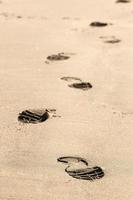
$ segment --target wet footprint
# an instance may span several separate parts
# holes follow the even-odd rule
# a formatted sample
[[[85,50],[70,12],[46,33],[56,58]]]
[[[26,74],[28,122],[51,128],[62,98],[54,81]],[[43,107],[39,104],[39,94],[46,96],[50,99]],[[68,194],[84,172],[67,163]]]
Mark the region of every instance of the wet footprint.
[[[100,39],[103,39],[104,43],[108,43],[113,44],[121,42],[121,40],[116,38],[115,36],[106,37],[102,36],[101,35]]]
[[[96,166],[94,167],[88,167],[88,163],[84,158],[78,157],[73,157],[69,156],[71,157],[61,157],[57,159],[58,162],[62,162],[63,163],[68,164],[68,165],[65,170],[65,171],[68,175],[73,177],[74,178],[82,180],[88,180],[93,181],[93,180],[102,178],[104,175],[104,173],[101,167]],[[78,165],[80,164],[82,163],[82,165]]]
[[[104,22],[97,22],[97,21],[93,22],[89,25],[93,27],[104,27],[110,24]],[[111,24],[110,25],[111,25]]]
[[[116,3],[129,3],[131,1],[129,0],[117,0]]]
[[[68,85],[70,88],[80,89],[84,90],[88,90],[92,88],[92,87],[91,83],[87,82],[82,82],[80,83],[75,83]]]
[[[28,110],[22,111],[20,114],[19,112],[18,121],[25,123],[31,123],[35,124],[43,122],[47,120],[50,116],[51,113],[52,117],[56,117],[56,110],[54,109],[47,109],[45,110]]]

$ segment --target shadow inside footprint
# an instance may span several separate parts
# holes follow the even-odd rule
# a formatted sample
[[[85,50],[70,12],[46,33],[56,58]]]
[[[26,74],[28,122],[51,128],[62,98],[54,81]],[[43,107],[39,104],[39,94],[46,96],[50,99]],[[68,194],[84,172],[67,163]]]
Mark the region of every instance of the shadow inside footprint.
[[[57,53],[59,54],[54,54],[47,57],[47,60],[52,61],[59,61],[66,60],[70,58],[70,56],[66,55],[63,53]]]
[[[92,85],[88,82],[82,82],[80,83],[75,83],[68,85],[69,87],[77,89],[87,90],[92,88]]]
[[[101,167],[96,166],[91,168],[77,169],[74,170],[70,169],[69,165],[65,170],[68,174],[68,175],[73,177],[74,178],[82,180],[88,180],[92,181],[96,179],[100,179],[100,178],[104,177],[104,173]]]
[[[108,23],[100,22],[92,22],[90,25],[90,26],[95,27],[104,27],[108,25]]]
[[[26,110],[24,111],[20,113],[19,112],[18,121],[25,123],[31,123],[35,124],[40,123],[45,121],[49,118],[49,114],[48,114],[47,110],[43,111],[38,110],[34,111],[36,110],[31,111],[33,110],[28,111],[30,110]]]
[[[116,3],[129,3],[131,1],[129,0],[117,0]]]

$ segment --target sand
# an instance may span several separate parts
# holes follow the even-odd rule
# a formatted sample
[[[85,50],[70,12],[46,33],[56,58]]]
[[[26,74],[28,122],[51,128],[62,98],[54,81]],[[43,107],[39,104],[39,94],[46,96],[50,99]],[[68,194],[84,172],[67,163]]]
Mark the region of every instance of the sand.
[[[75,199],[82,200],[132,200],[133,192],[133,135],[132,137],[133,119],[133,61],[132,56],[133,36],[133,6],[132,2],[128,3],[120,3],[116,4],[114,0],[110,1],[100,0],[91,1],[85,0],[54,0],[3,0],[0,5],[0,24],[1,28],[0,35],[0,109],[1,113],[0,134],[0,200],[71,200]],[[65,166],[57,162],[57,158],[61,156],[79,156],[85,158],[93,166],[101,166],[106,175],[101,179],[92,182],[74,179],[64,172]],[[19,113],[27,109],[46,109],[56,109],[56,114],[62,117],[51,117],[43,123],[33,124],[25,124],[18,122],[17,118]],[[68,87],[69,82],[60,79],[67,76],[80,78],[84,81],[91,83],[93,87],[89,90],[85,91]],[[46,63],[46,57],[53,54],[61,53],[62,52],[71,54],[70,59]],[[113,24],[105,27],[90,27],[89,24],[94,21],[101,21]],[[114,36],[121,41],[118,43],[104,43],[106,37],[111,37]]]

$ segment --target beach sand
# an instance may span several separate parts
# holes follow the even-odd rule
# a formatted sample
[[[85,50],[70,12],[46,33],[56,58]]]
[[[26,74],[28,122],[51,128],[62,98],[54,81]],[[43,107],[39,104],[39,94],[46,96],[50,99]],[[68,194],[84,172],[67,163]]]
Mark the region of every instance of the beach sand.
[[[0,24],[1,28],[0,35],[0,104],[1,118],[0,127],[0,200],[105,200],[132,200],[133,196],[133,138],[132,133],[133,123],[133,61],[132,56],[133,36],[133,2],[127,3],[117,3],[113,0],[109,1],[101,0],[90,1],[86,0],[54,0],[3,0],[0,5]],[[87,159],[91,166],[100,166],[104,170],[105,176],[101,179],[92,182],[88,181],[75,179],[71,177],[64,171],[65,166],[56,161],[61,156],[79,156]],[[62,117],[50,117],[46,122],[35,124],[25,124],[18,122],[17,118],[19,113],[27,109],[46,109],[56,109],[56,115]],[[88,90],[83,90],[67,87],[71,83],[60,79],[67,76],[77,77],[92,84],[92,88]],[[62,52],[70,54],[70,58],[66,60],[49,62],[49,65],[46,61],[47,56]],[[100,21],[110,23],[105,27],[92,27],[88,25],[95,21]],[[114,36],[121,41],[118,43],[106,43],[106,38],[111,38]]]

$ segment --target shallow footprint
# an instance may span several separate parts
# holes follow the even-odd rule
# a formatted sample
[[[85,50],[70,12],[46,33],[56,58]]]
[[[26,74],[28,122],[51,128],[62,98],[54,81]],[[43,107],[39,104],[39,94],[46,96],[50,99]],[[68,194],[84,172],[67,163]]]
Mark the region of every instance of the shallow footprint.
[[[95,27],[104,27],[108,25],[109,24],[104,22],[100,22],[95,21],[94,23],[93,21],[90,25],[90,26]]]
[[[91,83],[87,82],[83,82],[79,83],[75,83],[68,85],[69,87],[77,89],[88,90],[92,88],[92,87]]]
[[[68,81],[68,82],[75,81],[81,81],[79,82],[83,81],[79,78],[75,77],[62,77],[61,80]]]
[[[47,110],[43,111],[45,110],[42,111],[38,110],[24,110],[26,111],[22,111],[20,114],[19,112],[18,121],[25,123],[31,123],[35,124],[40,123],[46,121],[49,117],[48,111]]]

